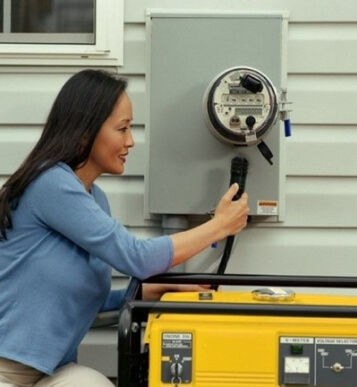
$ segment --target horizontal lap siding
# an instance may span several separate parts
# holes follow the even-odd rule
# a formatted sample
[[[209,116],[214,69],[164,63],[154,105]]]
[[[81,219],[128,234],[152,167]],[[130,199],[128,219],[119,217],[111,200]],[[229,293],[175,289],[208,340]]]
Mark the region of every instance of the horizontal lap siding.
[[[357,132],[357,3],[353,0],[338,1],[334,0],[301,1],[289,0],[272,0],[266,3],[259,0],[203,0],[198,4],[189,0],[127,0],[125,4],[124,55],[124,66],[118,71],[129,80],[128,91],[133,101],[134,111],[133,131],[136,144],[127,161],[125,174],[121,178],[106,175],[99,178],[98,183],[108,194],[113,216],[129,227],[138,237],[153,237],[162,233],[159,219],[145,220],[143,215],[144,181],[143,177],[146,163],[145,129],[146,91],[145,86],[146,58],[145,9],[150,8],[170,10],[177,9],[195,9],[199,6],[202,11],[229,10],[238,12],[287,10],[290,14],[288,36],[288,91],[293,109],[291,116],[293,136],[286,140],[286,168],[287,174],[286,197],[286,218],[284,223],[256,224],[249,226],[237,239],[228,271],[240,273],[318,275],[357,275],[356,255],[357,247],[357,159],[356,154]],[[61,86],[78,68],[72,67],[4,67],[0,68],[0,98],[1,102],[0,123],[0,185],[17,168],[36,142],[54,98]],[[112,377],[116,371],[116,332],[112,329],[92,330],[86,337],[80,351],[80,358],[83,363],[93,365]],[[217,250],[209,249],[186,265],[189,271],[210,271],[224,246],[221,242]],[[120,273],[113,271],[113,286],[118,287],[126,285]]]

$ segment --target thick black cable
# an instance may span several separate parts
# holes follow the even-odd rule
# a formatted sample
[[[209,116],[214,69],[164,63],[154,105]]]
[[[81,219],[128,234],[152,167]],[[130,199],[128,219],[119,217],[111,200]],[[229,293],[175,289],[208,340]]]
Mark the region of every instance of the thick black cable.
[[[236,157],[232,159],[231,165],[231,169],[230,186],[235,183],[238,183],[239,189],[235,196],[233,198],[234,201],[239,200],[245,190],[245,186],[247,173],[248,169],[248,161],[244,158]],[[235,238],[233,234],[227,237],[227,238],[222,258],[218,268],[217,274],[224,274],[230,257]],[[214,285],[211,289],[217,290],[218,285]]]

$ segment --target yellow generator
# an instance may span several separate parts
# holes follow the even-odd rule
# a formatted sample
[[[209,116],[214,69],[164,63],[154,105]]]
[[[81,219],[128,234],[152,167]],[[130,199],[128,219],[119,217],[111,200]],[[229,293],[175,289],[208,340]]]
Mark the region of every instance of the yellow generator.
[[[140,302],[140,284],[133,282],[129,286],[126,305],[121,312],[119,320],[119,348],[118,387],[180,387],[266,387],[289,386],[319,386],[350,387],[357,386],[357,297],[321,294],[296,294],[284,287],[357,287],[356,278],[252,276],[228,275],[171,274],[150,279],[150,282],[202,283],[217,285],[257,285],[256,290],[231,292],[209,291],[202,293],[168,293],[158,302]]]

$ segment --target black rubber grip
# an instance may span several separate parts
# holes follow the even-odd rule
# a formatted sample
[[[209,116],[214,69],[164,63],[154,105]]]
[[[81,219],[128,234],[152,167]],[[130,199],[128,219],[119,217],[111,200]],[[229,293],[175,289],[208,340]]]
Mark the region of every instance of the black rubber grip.
[[[245,186],[247,173],[248,169],[248,161],[244,158],[238,157],[236,157],[232,159],[231,166],[231,172],[230,185],[235,184],[233,183],[238,183],[239,187],[238,193],[234,196],[233,200],[237,200],[241,197],[245,190]]]

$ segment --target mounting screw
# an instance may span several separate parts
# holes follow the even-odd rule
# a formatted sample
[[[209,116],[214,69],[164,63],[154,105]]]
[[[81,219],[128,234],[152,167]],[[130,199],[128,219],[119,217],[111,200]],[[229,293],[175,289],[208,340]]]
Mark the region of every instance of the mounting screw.
[[[138,323],[134,322],[131,324],[131,330],[133,333],[137,333],[138,332],[140,328]]]

